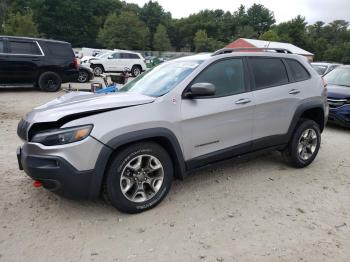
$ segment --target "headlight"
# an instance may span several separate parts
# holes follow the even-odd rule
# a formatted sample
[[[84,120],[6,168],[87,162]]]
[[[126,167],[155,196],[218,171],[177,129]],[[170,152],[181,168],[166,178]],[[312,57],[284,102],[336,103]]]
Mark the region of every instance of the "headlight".
[[[59,129],[55,129],[38,133],[32,138],[31,142],[39,143],[48,146],[58,145],[62,145],[71,143],[83,140],[84,139],[89,135],[93,127],[92,125],[84,125],[86,126],[81,126],[70,128]]]

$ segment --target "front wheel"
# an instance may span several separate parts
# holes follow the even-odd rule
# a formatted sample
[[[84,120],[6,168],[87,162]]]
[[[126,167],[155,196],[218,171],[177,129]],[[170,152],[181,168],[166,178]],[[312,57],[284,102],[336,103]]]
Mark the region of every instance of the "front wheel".
[[[318,125],[315,121],[311,120],[303,120],[297,127],[287,148],[282,152],[283,156],[287,162],[293,166],[298,168],[302,168],[307,166],[312,163],[315,158],[316,157],[320,147],[321,139],[320,130]]]
[[[172,183],[173,177],[173,164],[167,152],[160,146],[154,143],[140,143],[131,145],[120,152],[113,160],[107,172],[107,176],[105,188],[105,195],[114,207],[123,212],[128,213],[138,213],[152,208],[159,204],[168,193]]]
[[[83,83],[85,83],[89,81],[89,75],[87,71],[83,70],[79,70],[78,81],[78,82]]]
[[[98,65],[97,65],[93,67],[93,72],[95,76],[101,76],[99,75],[103,74],[104,70],[102,66]]]

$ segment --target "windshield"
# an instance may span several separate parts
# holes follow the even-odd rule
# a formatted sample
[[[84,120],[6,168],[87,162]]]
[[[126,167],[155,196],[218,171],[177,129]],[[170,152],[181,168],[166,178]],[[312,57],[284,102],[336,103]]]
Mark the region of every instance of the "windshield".
[[[329,73],[324,77],[328,84],[337,85],[346,86],[350,87],[350,67],[345,67],[341,68],[337,68],[335,69]]]
[[[183,61],[179,60],[177,61],[173,61],[162,64],[144,73],[127,84],[119,91],[123,91],[136,92],[145,95],[154,97],[158,97],[163,95],[169,92],[175,87],[198,67],[199,64],[203,62],[198,60],[188,61]]]
[[[323,75],[326,71],[327,70],[327,66],[319,65],[312,64],[312,67],[316,70],[319,75]]]
[[[112,52],[105,52],[107,53],[103,53],[96,56],[98,58],[103,58],[101,59],[106,58],[111,54],[111,53]]]

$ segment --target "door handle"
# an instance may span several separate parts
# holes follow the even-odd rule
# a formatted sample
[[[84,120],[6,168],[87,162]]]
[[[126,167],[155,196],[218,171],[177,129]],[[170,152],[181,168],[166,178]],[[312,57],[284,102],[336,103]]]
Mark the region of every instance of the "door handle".
[[[293,89],[289,91],[289,95],[290,94],[294,95],[299,93],[301,92],[297,89]]]
[[[252,101],[249,99],[242,98],[244,99],[239,99],[239,100],[235,102],[235,104],[239,104],[240,105],[249,103]]]

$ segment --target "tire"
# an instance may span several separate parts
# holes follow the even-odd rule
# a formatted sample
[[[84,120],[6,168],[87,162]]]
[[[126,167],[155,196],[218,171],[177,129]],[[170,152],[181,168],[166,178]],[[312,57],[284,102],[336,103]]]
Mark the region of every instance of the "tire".
[[[57,73],[53,72],[45,72],[41,74],[38,81],[39,88],[43,91],[50,92],[55,92],[61,88],[62,79],[61,78]]]
[[[100,76],[104,71],[104,69],[102,65],[94,65],[93,68],[93,72],[95,76]]]
[[[287,163],[294,167],[301,168],[305,167],[311,164],[317,155],[320,147],[321,142],[321,138],[320,129],[317,123],[312,120],[305,119],[300,122],[296,128],[289,144],[282,154]]]
[[[148,143],[142,143],[132,144],[124,149],[114,157],[108,170],[106,176],[105,190],[104,194],[112,205],[119,210],[126,213],[139,213],[152,208],[159,204],[169,192],[173,178],[173,164],[167,152],[162,147],[155,143]]]
[[[136,65],[137,66],[133,66],[131,70],[132,76],[135,77],[136,77],[142,73],[142,71],[141,67]]]
[[[85,70],[79,70],[78,81],[80,83],[84,83],[89,82],[89,73]]]

